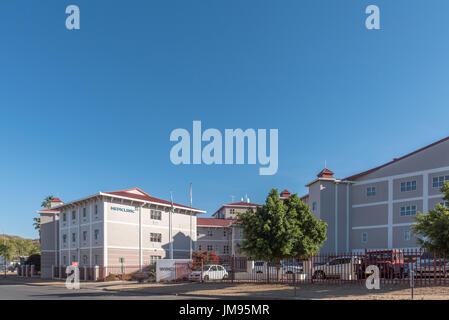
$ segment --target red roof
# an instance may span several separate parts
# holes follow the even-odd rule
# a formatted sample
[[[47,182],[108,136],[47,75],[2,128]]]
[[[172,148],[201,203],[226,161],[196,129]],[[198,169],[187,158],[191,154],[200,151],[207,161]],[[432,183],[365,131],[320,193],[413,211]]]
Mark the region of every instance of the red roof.
[[[122,191],[103,192],[106,194],[114,195],[123,197],[132,198],[140,200],[149,201],[163,204],[167,205],[171,205],[171,202],[169,201],[157,198],[151,196],[145,192],[138,188],[130,188],[132,189],[120,190]],[[174,206],[180,207],[188,209],[191,209],[190,207],[176,203],[173,203]],[[142,195],[133,193],[129,191],[137,191],[141,193],[142,193]],[[199,209],[191,208],[196,210],[200,210]]]
[[[280,197],[284,197],[287,198],[292,194],[287,190],[285,189],[281,192]]]
[[[252,203],[249,203],[241,201],[242,202],[237,202],[223,205],[222,207],[225,206],[233,206],[237,205],[244,206],[254,206],[258,207],[263,205],[261,205]]]
[[[43,209],[38,211],[40,214],[40,212],[47,213],[57,213],[60,211],[49,209]]]
[[[51,200],[51,202],[64,202],[58,198],[53,198],[55,199]]]
[[[210,218],[197,218],[197,226],[218,226],[227,227],[229,226],[237,220],[224,219]]]
[[[353,175],[342,180],[354,180],[360,177],[374,172],[380,169],[392,164],[409,157],[434,146],[449,140],[449,136],[445,138],[440,140],[422,148],[410,153],[403,156],[399,158],[395,158],[391,161],[382,165],[366,171]]]

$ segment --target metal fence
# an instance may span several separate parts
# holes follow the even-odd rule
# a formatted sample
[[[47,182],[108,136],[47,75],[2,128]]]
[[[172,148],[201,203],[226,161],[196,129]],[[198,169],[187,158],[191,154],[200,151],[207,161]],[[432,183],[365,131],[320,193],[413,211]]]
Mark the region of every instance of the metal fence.
[[[368,277],[372,278],[376,272],[382,284],[402,284],[409,283],[412,277],[416,285],[449,285],[449,259],[444,255],[433,252],[428,252],[421,250],[394,250],[366,250],[360,253],[318,254],[306,259],[288,259],[275,263],[264,261],[253,261],[243,257],[219,257],[219,261],[201,266],[201,276],[189,277],[189,280],[237,282],[284,283],[304,282],[317,283],[334,283],[339,284],[348,283],[365,282]],[[196,270],[193,266],[191,273]]]
[[[376,272],[382,284],[409,284],[412,278],[415,286],[424,285],[449,285],[449,259],[445,255],[419,250],[394,250],[368,250],[358,253],[318,254],[306,259],[286,259],[276,263],[258,260],[250,260],[245,257],[220,256],[218,261],[207,263],[199,261],[175,263],[175,275],[173,281],[198,281],[274,283],[282,283],[289,284],[305,282],[312,283],[333,283],[338,284],[364,282]],[[127,266],[87,267],[79,266],[80,281],[142,280],[153,281],[155,277],[154,266],[145,266],[141,271],[139,266]],[[53,270],[53,278],[62,279],[67,278],[66,267],[55,266]],[[22,271],[26,274],[27,270]]]
[[[96,266],[92,267],[86,266],[78,266],[79,273],[79,277],[80,281],[112,281],[123,280],[128,281],[133,280],[152,279],[153,271],[151,266],[144,266],[141,270],[140,266],[130,266],[126,265],[122,266],[109,266],[105,267],[101,266]],[[53,272],[52,277],[55,279],[67,279],[66,266],[53,266]]]

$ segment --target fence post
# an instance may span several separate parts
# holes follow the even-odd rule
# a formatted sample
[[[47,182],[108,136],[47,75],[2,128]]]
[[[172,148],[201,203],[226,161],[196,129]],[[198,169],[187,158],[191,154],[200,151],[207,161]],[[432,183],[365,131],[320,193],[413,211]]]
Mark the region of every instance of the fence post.
[[[94,281],[98,281],[99,275],[99,267],[97,264],[94,268]]]
[[[233,255],[231,258],[231,283],[235,282],[234,281],[235,271],[235,258]]]
[[[201,281],[200,282],[202,283],[204,279],[203,278],[203,260],[201,260]]]

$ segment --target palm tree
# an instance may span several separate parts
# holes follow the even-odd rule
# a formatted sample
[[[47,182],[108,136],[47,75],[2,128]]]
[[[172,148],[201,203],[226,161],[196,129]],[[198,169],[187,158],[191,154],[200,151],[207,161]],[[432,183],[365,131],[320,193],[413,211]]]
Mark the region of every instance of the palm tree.
[[[51,203],[54,198],[54,196],[52,195],[48,195],[41,204],[41,207],[49,209],[51,208]],[[39,237],[40,235],[40,218],[34,217],[33,220],[34,221],[33,224],[34,228],[39,231]]]
[[[39,231],[39,237],[40,235],[40,218],[34,217],[33,220],[34,222],[33,223],[34,229]]]
[[[51,206],[51,201],[54,200],[54,196],[52,195],[48,196],[47,196],[41,204],[41,207],[49,209]]]

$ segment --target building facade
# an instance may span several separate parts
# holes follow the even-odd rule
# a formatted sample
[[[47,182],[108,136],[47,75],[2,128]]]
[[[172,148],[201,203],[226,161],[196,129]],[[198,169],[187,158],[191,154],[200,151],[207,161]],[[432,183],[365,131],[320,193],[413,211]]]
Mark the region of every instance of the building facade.
[[[239,257],[244,255],[239,252],[242,240],[242,229],[235,223],[238,213],[246,212],[249,208],[255,210],[262,205],[250,203],[248,198],[247,202],[242,201],[223,205],[213,214],[213,218],[197,218],[197,249],[201,251],[214,251],[217,255],[223,257],[230,256]]]
[[[195,247],[196,235],[196,215],[205,211],[174,203],[173,208],[174,212],[170,214],[172,207],[171,202],[153,197],[138,188],[112,192],[100,192],[94,195],[67,203],[57,199],[53,200],[51,208],[38,211],[41,217],[41,276],[46,279],[52,276],[52,266],[66,266],[76,262],[81,266],[119,266],[123,257],[125,266],[135,266],[140,268],[162,258],[170,258],[173,252],[172,258],[189,258],[191,249]]]
[[[440,203],[446,205],[442,200],[443,196],[440,189],[444,182],[449,180],[449,137],[444,139],[380,166],[343,179],[336,179],[333,172],[327,169],[322,170],[315,180],[306,185],[310,192],[301,198],[304,202],[308,203],[315,217],[322,220],[328,224],[327,235],[328,239],[320,252],[357,252],[365,249],[408,248],[417,248],[417,238],[410,230],[417,212],[426,213]]]
[[[260,205],[252,203],[249,202],[248,198],[246,202],[244,202],[242,197],[242,201],[240,202],[231,203],[222,205],[212,216],[213,217],[219,219],[236,219],[238,213],[242,213],[246,212],[246,211],[251,208],[255,211]]]

